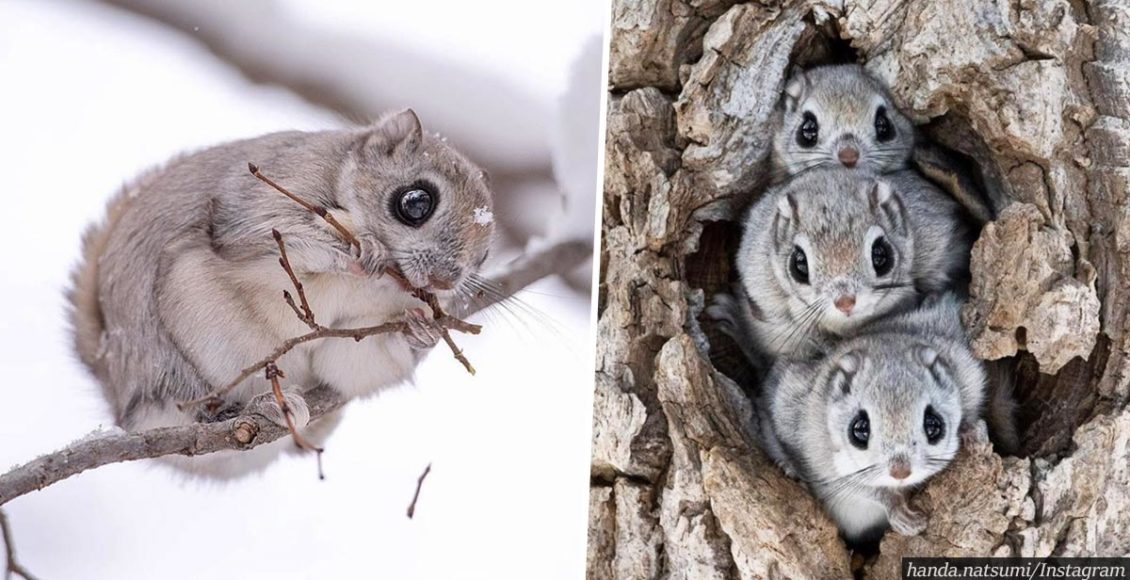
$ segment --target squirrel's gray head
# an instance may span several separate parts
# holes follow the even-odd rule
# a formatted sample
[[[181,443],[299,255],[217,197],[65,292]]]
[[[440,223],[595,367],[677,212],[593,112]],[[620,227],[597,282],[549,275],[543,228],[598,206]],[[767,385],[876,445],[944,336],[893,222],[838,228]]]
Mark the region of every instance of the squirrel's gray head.
[[[916,485],[942,470],[958,451],[959,429],[963,418],[960,390],[952,364],[935,348],[899,335],[887,335],[885,340],[863,341],[830,356],[820,378],[829,398],[826,419],[827,434],[836,479],[852,478],[853,484],[895,488]]]
[[[456,288],[486,260],[494,231],[492,195],[484,172],[437,136],[425,133],[415,113],[409,109],[386,117],[360,132],[340,179],[341,204],[359,217],[358,232],[376,236],[388,251],[392,262],[414,287],[443,291]]]
[[[778,114],[782,115],[782,123],[774,141],[774,154],[782,167],[790,176],[818,166],[838,166],[863,169],[881,173],[897,170],[906,165],[915,143],[914,125],[894,105],[886,88],[859,65],[833,65],[814,68],[806,71],[796,70],[787,83]]]
[[[841,334],[893,309],[914,294],[912,275],[914,247],[905,208],[898,194],[886,179],[843,169],[823,169],[807,172],[793,179],[782,190],[772,222],[770,257],[772,274],[781,290],[792,320],[835,334]]]

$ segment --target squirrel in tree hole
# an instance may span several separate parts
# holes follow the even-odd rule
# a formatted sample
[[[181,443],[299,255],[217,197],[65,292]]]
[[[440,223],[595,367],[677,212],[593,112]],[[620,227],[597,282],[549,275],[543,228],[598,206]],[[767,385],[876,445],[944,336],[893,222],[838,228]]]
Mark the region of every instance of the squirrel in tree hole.
[[[404,319],[409,331],[372,336],[361,341],[329,339],[299,345],[276,362],[285,373],[285,396],[298,428],[305,428],[310,413],[301,393],[324,383],[346,398],[363,396],[409,379],[420,357],[442,337],[424,304],[384,270],[393,266],[411,286],[433,292],[445,307],[479,281],[474,276],[487,257],[493,234],[492,194],[483,171],[442,139],[424,132],[415,113],[408,110],[387,116],[368,127],[316,132],[283,132],[225,144],[176,158],[136,179],[109,202],[105,220],[85,232],[82,258],[68,295],[75,345],[80,359],[96,378],[119,426],[131,431],[220,420],[242,412],[257,412],[283,425],[285,420],[263,373],[256,373],[226,395],[220,408],[179,410],[176,403],[197,398],[229,382],[287,340],[310,331],[282,299],[291,282],[281,266],[272,228],[283,234],[290,263],[303,284],[318,323],[327,327],[363,327]],[[292,442],[282,440],[247,451],[164,459],[189,473],[230,479],[265,468]],[[256,163],[298,195],[327,209],[361,241],[360,256],[325,221],[248,174],[248,162]],[[310,426],[307,438],[323,439],[338,421],[330,415]]]
[[[817,66],[804,71],[797,66],[791,73],[775,115],[773,142],[770,157],[770,177],[772,183],[779,183],[808,169],[819,167],[841,167],[882,174],[912,168],[916,169],[956,200],[973,219],[982,224],[992,219],[993,212],[983,193],[952,152],[921,139],[913,123],[896,105],[884,84],[858,64]]]
[[[926,519],[906,507],[907,491],[945,467],[960,447],[956,428],[960,423],[968,431],[983,415],[1005,452],[1017,447],[1010,385],[996,381],[986,402],[986,366],[972,356],[959,316],[967,280],[973,232],[971,216],[983,222],[987,213],[979,192],[957,179],[946,180],[944,192],[909,166],[922,170],[914,126],[894,107],[884,87],[856,65],[822,67],[794,74],[783,95],[771,159],[776,184],[755,201],[742,220],[743,236],[734,262],[739,279],[732,294],[718,293],[706,312],[736,341],[763,380],[756,389],[762,446],[786,472],[807,482],[850,542],[875,541],[889,526],[906,535],[922,531]],[[932,180],[959,171],[942,157],[932,157]]]
[[[767,375],[758,400],[759,429],[762,447],[791,476],[804,481],[852,544],[877,541],[889,526],[902,535],[916,535],[925,529],[927,519],[906,504],[909,491],[946,467],[959,450],[959,434],[973,434],[985,397],[986,374],[981,362],[973,357],[959,319],[960,301],[954,294],[929,297],[920,308],[876,321],[840,343],[824,357],[808,360],[779,359]]]
[[[794,69],[785,86],[785,90],[778,108],[770,162],[774,182],[781,182],[810,168],[834,166],[859,169],[875,173],[884,173],[906,168],[917,140],[914,125],[894,104],[886,88],[858,64],[813,67],[808,70]]]
[[[749,209],[743,221],[743,233],[735,264],[739,277],[732,294],[718,293],[707,311],[744,350],[754,367],[765,368],[765,359],[779,356],[803,358],[826,349],[830,341],[883,315],[912,307],[924,296],[949,290],[968,277],[969,242],[957,203],[909,170],[881,176],[834,167],[811,169],[768,191]]]

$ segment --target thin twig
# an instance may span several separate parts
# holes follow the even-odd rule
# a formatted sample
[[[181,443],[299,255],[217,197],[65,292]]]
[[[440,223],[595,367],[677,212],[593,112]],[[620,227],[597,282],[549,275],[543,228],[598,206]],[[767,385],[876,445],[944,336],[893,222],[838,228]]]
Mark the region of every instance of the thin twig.
[[[301,302],[301,313],[299,310],[289,292],[284,290],[284,298],[299,318],[315,331],[319,326],[316,322],[314,313],[309,304],[302,284],[295,274],[287,256],[285,244],[281,234],[277,229],[272,229],[272,235],[276,242],[280,252],[279,262],[282,267],[289,277],[298,295]]]
[[[462,350],[457,346],[451,337],[448,328],[440,326],[443,339],[455,357],[466,369],[471,375],[475,375],[476,371],[464,354]],[[438,321],[449,318],[442,308],[437,297],[433,294],[421,290],[415,292],[415,296],[427,303],[433,312],[433,318]]]
[[[0,537],[5,545],[6,557],[6,567],[4,577],[5,580],[9,580],[13,575],[17,575],[27,580],[36,580],[34,576],[24,567],[18,563],[9,522],[4,511],[0,510]]]
[[[265,368],[269,364],[276,361],[295,347],[310,341],[327,338],[349,338],[359,341],[369,336],[398,332],[405,332],[409,329],[407,323],[398,321],[368,327],[341,329],[321,328],[303,335],[287,340],[274,351],[262,359],[244,369],[233,381],[198,398],[178,403],[178,408],[185,410],[199,404],[215,400],[229,392],[245,380]]]
[[[322,456],[324,449],[309,442],[295,427],[292,410],[283,393],[279,379],[286,377],[274,362],[267,364],[265,370],[266,378],[270,381],[275,399],[281,410],[291,436],[296,445],[301,449],[315,452],[319,479],[325,479],[322,463]]]
[[[248,162],[248,169],[254,176],[313,213],[320,217],[337,230],[342,237],[353,247],[359,257],[362,245],[352,232],[335,219],[333,215],[324,207],[309,202],[292,193],[261,173],[255,164]]]
[[[234,380],[198,398],[178,403],[178,409],[185,410],[201,403],[214,403],[251,376],[273,364],[281,357],[300,344],[324,338],[352,338],[357,341],[370,336],[395,332],[407,332],[409,328],[406,322],[391,322],[376,326],[348,329],[335,329],[323,327],[315,322],[315,315],[308,302],[302,284],[295,274],[287,256],[282,235],[273,229],[272,234],[280,250],[280,264],[289,277],[301,302],[301,310],[288,292],[284,290],[284,299],[299,319],[311,327],[311,332],[288,340],[267,356],[242,370]],[[480,334],[482,327],[452,317],[443,312],[435,296],[419,288],[413,295],[430,305],[446,341],[458,360],[474,375],[474,370],[450,337],[448,329],[471,334]]]
[[[407,517],[410,519],[414,517],[414,514],[419,497],[423,482],[431,470],[431,463],[429,463],[418,478],[414,495],[407,509]]]
[[[0,505],[31,492],[48,486],[82,472],[112,463],[173,455],[195,456],[226,450],[247,450],[288,435],[288,430],[259,415],[244,415],[227,421],[158,428],[132,433],[119,432],[83,440],[14,468],[0,476]],[[499,294],[485,296],[483,300],[460,312],[460,316],[469,316],[500,301],[539,279],[552,274],[570,271],[583,260],[578,250],[588,245],[584,242],[565,242],[512,263],[505,270],[491,277],[492,284],[503,290]],[[342,407],[347,401],[329,386],[321,386],[303,393],[310,410],[311,422]],[[363,337],[366,329],[332,331],[339,337]],[[406,328],[406,323],[396,322],[398,329]]]
[[[407,332],[409,328],[406,322],[396,321],[374,326],[354,328],[336,329],[322,327],[318,330],[287,340],[274,351],[259,361],[244,369],[237,378],[224,386],[196,399],[178,403],[178,408],[184,410],[196,405],[213,400],[231,391],[243,381],[265,368],[267,364],[275,361],[299,345],[315,340],[327,338],[348,338],[358,341],[370,336],[399,332]],[[482,326],[472,324],[450,317],[444,317],[436,322],[445,328],[471,334],[480,334]]]

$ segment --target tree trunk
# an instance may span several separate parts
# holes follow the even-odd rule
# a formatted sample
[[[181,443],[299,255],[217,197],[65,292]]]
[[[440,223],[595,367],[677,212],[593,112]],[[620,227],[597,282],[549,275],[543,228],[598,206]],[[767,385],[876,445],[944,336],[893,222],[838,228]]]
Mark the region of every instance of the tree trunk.
[[[1127,204],[1130,147],[1130,7],[1122,0],[984,0],[762,1],[736,5],[726,0],[614,0],[613,14],[590,518],[589,572],[590,578],[841,578],[855,573],[874,578],[897,578],[903,555],[1122,555],[1130,553],[1130,331],[1130,208]],[[730,280],[729,264],[739,233],[732,219],[763,186],[769,143],[768,122],[791,64],[806,65],[857,60],[884,81],[927,137],[975,159],[999,217],[984,228],[971,256],[972,297],[963,316],[979,357],[1016,361],[1023,451],[1018,457],[1000,457],[985,440],[965,447],[951,466],[916,494],[912,503],[930,515],[928,530],[917,537],[886,534],[877,557],[856,563],[815,501],[799,484],[787,478],[751,443],[751,404],[739,386],[741,377],[723,356],[727,346],[702,315],[703,302]]]

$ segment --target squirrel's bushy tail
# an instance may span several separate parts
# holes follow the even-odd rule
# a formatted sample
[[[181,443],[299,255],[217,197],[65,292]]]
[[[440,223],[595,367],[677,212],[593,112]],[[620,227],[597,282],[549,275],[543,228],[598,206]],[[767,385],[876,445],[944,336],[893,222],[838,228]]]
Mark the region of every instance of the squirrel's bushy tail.
[[[148,175],[144,175],[137,180],[124,186],[108,203],[103,219],[88,226],[82,237],[82,249],[79,262],[71,274],[71,285],[66,294],[68,305],[68,319],[71,327],[75,350],[79,358],[95,377],[102,381],[106,380],[106,369],[102,359],[103,335],[105,328],[99,293],[99,265],[108,245],[113,232]]]

